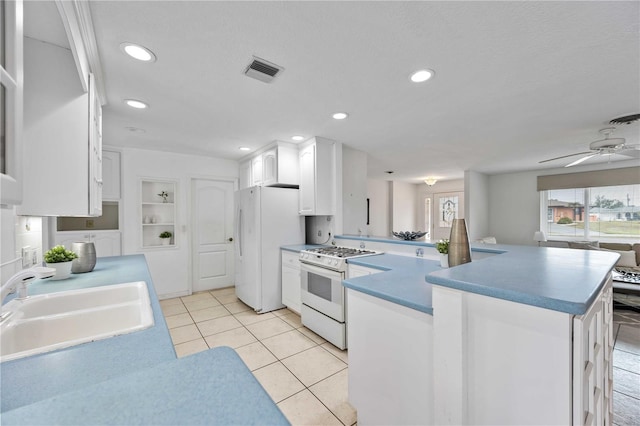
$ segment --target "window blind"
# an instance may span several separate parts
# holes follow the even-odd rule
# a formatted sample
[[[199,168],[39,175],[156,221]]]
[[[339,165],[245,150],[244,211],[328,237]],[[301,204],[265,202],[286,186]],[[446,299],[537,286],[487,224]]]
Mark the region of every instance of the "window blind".
[[[540,176],[537,179],[537,190],[541,191],[559,189],[586,188],[609,186],[640,184],[640,167],[628,167],[626,168],[572,173]]]

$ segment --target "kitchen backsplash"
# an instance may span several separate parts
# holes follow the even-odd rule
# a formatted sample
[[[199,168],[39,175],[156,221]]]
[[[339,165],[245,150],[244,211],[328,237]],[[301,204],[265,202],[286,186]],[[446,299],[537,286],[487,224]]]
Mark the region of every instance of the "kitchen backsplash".
[[[306,236],[306,244],[330,244],[335,235],[334,226],[335,225],[333,216],[308,216],[305,218]],[[329,233],[331,233],[331,238],[329,237]]]
[[[27,267],[35,265],[39,265],[42,261],[42,218],[29,216],[16,216],[15,228],[16,242],[16,249],[15,258],[23,257],[22,267]],[[20,269],[20,262],[16,265]],[[25,253],[22,252],[24,248]]]

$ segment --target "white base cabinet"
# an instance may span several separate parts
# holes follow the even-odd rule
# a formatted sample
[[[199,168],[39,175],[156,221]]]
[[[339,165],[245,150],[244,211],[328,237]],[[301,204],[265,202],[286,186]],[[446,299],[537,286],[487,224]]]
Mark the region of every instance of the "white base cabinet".
[[[301,273],[298,253],[281,250],[282,258],[281,266],[282,270],[282,303],[291,310],[299,314],[301,313]]]
[[[93,242],[96,250],[96,257],[119,256],[122,254],[121,243],[121,231],[69,231],[65,232],[55,232],[55,245],[63,245],[70,250],[74,242]]]
[[[349,377],[349,401],[358,412],[358,422],[364,424],[431,424],[444,425],[517,424],[612,425],[612,292],[610,279],[585,315],[578,316],[433,285],[433,316],[348,289]]]

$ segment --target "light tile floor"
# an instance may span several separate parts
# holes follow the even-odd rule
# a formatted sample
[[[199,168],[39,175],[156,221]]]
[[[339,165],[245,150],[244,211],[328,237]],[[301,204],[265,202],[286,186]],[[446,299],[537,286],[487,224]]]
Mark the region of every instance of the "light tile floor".
[[[613,398],[614,416],[613,420],[615,425],[624,426],[640,425],[640,313],[629,310],[622,310],[614,309],[614,330],[615,341],[613,357],[613,385],[614,393]]]
[[[294,425],[352,425],[356,423],[356,412],[347,401],[347,384],[348,362],[347,351],[341,351],[302,325],[298,315],[286,309],[258,315],[236,298],[234,288],[226,288],[173,299],[161,300],[161,304],[177,354],[181,357],[218,346],[229,346],[235,349],[290,422]],[[625,310],[615,310],[614,315],[614,424],[621,426],[640,425],[640,314]]]
[[[235,297],[234,287],[218,290],[196,293],[190,296],[164,300],[160,302],[178,357],[185,356],[219,346],[229,346],[235,349],[290,422],[294,425],[343,425],[350,426],[356,423],[356,412],[347,401],[347,380],[348,364],[347,351],[340,350],[302,325],[299,315],[285,309],[259,315]]]

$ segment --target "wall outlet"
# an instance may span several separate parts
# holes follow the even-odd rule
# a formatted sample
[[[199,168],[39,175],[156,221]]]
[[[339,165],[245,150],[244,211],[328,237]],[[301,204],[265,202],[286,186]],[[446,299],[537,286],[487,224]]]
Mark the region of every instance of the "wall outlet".
[[[322,235],[322,231],[320,230],[318,230],[317,235],[319,237],[323,236]]]
[[[87,219],[86,222],[86,228],[90,229],[93,228],[94,228],[94,220],[92,219]]]

